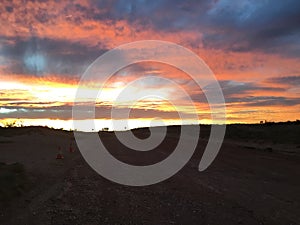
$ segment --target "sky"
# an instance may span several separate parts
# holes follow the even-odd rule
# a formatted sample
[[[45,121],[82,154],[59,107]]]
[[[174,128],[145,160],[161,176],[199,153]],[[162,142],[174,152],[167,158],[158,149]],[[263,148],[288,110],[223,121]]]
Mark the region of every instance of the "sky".
[[[16,121],[24,125],[45,125],[50,127],[72,129],[72,107],[78,84],[82,75],[95,60],[104,53],[120,45],[141,40],[159,40],[173,42],[194,52],[207,64],[219,82],[226,102],[226,123],[258,123],[262,120],[275,121],[300,120],[300,2],[296,0],[263,0],[259,1],[249,0],[188,0],[184,1],[174,0],[145,0],[53,1],[40,0],[24,1],[5,1],[0,2],[0,124],[4,125]],[[170,81],[176,82],[191,97],[197,110],[199,121],[187,120],[183,123],[211,123],[211,114],[205,95],[206,90],[209,86],[200,89],[187,74],[175,67],[155,62],[143,62],[125,67],[112,76],[104,85],[103,94],[97,98],[95,113],[97,124],[94,129],[106,127],[112,129],[110,112],[116,98],[129,83],[144,77],[148,79],[135,82],[130,88],[132,96],[147,94],[148,98],[142,99],[133,105],[123,104],[118,110],[130,107],[130,127],[148,126],[161,123],[154,118],[162,118],[166,124],[177,124],[179,120],[178,110],[186,115],[190,114],[190,106],[187,101]],[[92,91],[94,80],[85,88]],[[128,118],[114,118],[121,121]],[[173,102],[179,107],[174,108]]]

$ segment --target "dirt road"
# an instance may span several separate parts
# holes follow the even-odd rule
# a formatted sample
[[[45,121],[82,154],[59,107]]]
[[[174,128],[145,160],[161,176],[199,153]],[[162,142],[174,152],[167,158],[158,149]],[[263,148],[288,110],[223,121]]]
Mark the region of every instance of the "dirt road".
[[[72,133],[33,128],[30,132],[6,135],[2,135],[0,141],[0,162],[10,163],[17,162],[24,164],[32,187],[21,196],[4,205],[0,214],[0,224],[6,225],[25,224],[150,224],[277,224],[300,224],[300,178],[300,159],[299,155],[263,150],[241,142],[236,143],[231,140],[226,140],[218,156],[212,165],[204,172],[198,172],[197,167],[207,141],[206,137],[201,139],[196,151],[190,162],[178,173],[166,181],[154,185],[143,187],[133,187],[118,185],[103,178],[91,169],[83,159],[77,148],[73,154],[68,151],[69,146],[72,141]],[[117,142],[112,134],[107,133],[100,135],[115,157],[123,161],[138,165],[149,164],[167,157],[171,149],[177,142],[176,131],[172,132],[159,148],[150,153],[137,153],[124,148],[121,144]],[[64,160],[55,160],[59,145],[63,150]]]

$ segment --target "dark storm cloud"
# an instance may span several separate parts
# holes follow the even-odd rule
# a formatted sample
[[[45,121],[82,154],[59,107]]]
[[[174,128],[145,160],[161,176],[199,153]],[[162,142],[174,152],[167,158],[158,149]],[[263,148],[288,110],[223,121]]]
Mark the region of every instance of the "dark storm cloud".
[[[93,2],[95,7],[108,9],[102,14],[93,14],[94,19],[101,19],[106,18],[117,19],[125,19],[132,23],[139,29],[147,29],[147,26],[154,26],[156,29],[168,31],[177,30],[189,30],[198,31],[203,34],[203,45],[207,48],[219,49],[231,51],[262,51],[268,53],[274,53],[283,54],[287,56],[296,57],[300,57],[300,1],[296,0],[288,0],[284,1],[280,0],[268,1],[242,0],[195,1],[163,0],[159,1],[145,0],[115,1],[101,1]],[[189,43],[192,45],[199,45],[199,43]]]
[[[248,107],[255,106],[294,106],[300,104],[300,98],[281,97],[272,96],[271,93],[268,97],[268,92],[277,92],[281,93],[287,90],[283,88],[273,87],[267,87],[259,84],[253,83],[246,83],[227,81],[220,82],[223,93],[225,98],[225,102],[229,104],[234,103],[240,103],[244,106]],[[259,93],[264,92],[266,96],[252,96],[253,93]],[[242,96],[240,97],[234,97],[236,96]]]
[[[29,74],[33,75],[54,74],[69,75],[67,74],[76,75],[81,75],[90,63],[91,63],[106,50],[100,50],[97,48],[88,47],[80,43],[77,43],[59,40],[55,40],[44,38],[32,37],[27,40],[25,40],[18,38],[10,38],[0,37],[2,41],[11,42],[11,44],[4,45],[0,50],[0,56],[5,56],[4,72],[10,74]]]
[[[221,87],[225,98],[237,94],[245,94],[253,92],[270,91],[274,91],[281,92],[286,90],[283,88],[275,87],[271,87],[265,86],[252,82],[245,82],[225,81],[219,81]],[[206,90],[210,91],[209,86],[208,86]]]
[[[241,98],[237,97],[231,97],[226,99],[226,102],[229,103],[241,103],[242,105],[249,106],[270,106],[274,105],[278,106],[292,106],[299,105],[300,103],[300,98],[277,97],[274,96],[246,96]]]
[[[223,49],[231,51],[250,51],[254,50],[263,51],[269,53],[274,53],[300,57],[300,50],[299,46],[300,42],[300,2],[296,0],[291,0],[283,1],[279,0],[273,1],[256,1],[246,0],[238,1],[220,0],[208,10],[203,18],[206,24],[201,24],[209,30],[204,33],[204,38],[203,43],[205,47]]]
[[[159,0],[155,1],[149,0],[131,0],[125,1],[119,0],[115,0],[107,1],[102,0],[98,1],[91,1],[94,6],[100,9],[107,9],[104,13],[99,15],[95,15],[94,19],[101,19],[105,18],[114,19],[125,19],[132,23],[142,25],[141,30],[149,25],[154,25],[158,29],[184,29],[197,26],[198,22],[193,20],[206,12],[211,6],[211,1],[207,0],[200,1],[194,0],[190,1],[174,0]]]
[[[213,32],[209,32],[204,35],[204,45],[210,48],[217,48],[234,51],[250,51],[254,50],[263,51],[267,53],[275,53],[299,57],[300,55],[300,50],[299,46],[300,42],[300,1],[292,0],[284,1],[278,0],[276,1],[235,1],[235,5],[232,1],[219,1],[209,14],[209,25],[217,31]]]
[[[205,48],[212,49],[220,49],[230,51],[262,51],[268,53],[276,53],[294,57],[300,57],[300,1],[294,0],[280,1],[282,0],[268,1],[238,0],[234,1],[225,0],[213,1],[206,0],[202,1],[159,0],[155,1],[145,0],[115,0],[107,1],[101,0],[99,1],[91,1],[90,5],[72,4],[67,4],[59,10],[59,14],[72,15],[66,19],[78,25],[85,19],[99,21],[110,24],[122,19],[126,20],[134,26],[137,31],[146,29],[151,26],[158,30],[169,32],[174,30],[183,31],[199,31],[202,35],[202,43]],[[88,47],[83,44],[64,40],[54,40],[35,37],[33,29],[33,36],[26,40],[16,37],[0,37],[3,46],[0,52],[0,56],[4,56],[6,64],[4,65],[6,73],[27,74],[82,74],[86,67],[104,51]],[[58,15],[51,13],[44,9],[40,9],[35,14],[36,20],[41,24],[46,24]],[[13,13],[13,6],[6,6],[5,11]],[[198,43],[190,43],[191,46],[199,46],[201,39],[195,39]],[[16,44],[5,44],[8,40]]]
[[[270,92],[274,91],[281,92],[286,90],[284,88],[274,87],[269,87],[265,86],[252,82],[238,82],[234,81],[222,80],[223,81],[219,81],[225,100],[233,95],[235,95],[248,94],[253,92],[270,91]],[[214,90],[209,86],[211,85],[209,85],[204,88],[204,92],[208,93],[212,92],[213,94]]]
[[[68,104],[69,105],[56,106],[38,107],[38,104],[33,104],[34,106],[27,107],[14,105],[0,107],[0,110],[4,109],[10,112],[8,113],[0,113],[0,119],[11,118],[27,118],[34,119],[38,118],[55,119],[62,119],[67,120],[72,119],[72,106]],[[178,113],[174,111],[161,111],[153,109],[130,109],[130,118],[151,118],[158,117],[162,118],[175,119],[179,118]],[[95,111],[95,117],[91,114],[89,114],[83,106],[82,109],[85,113],[84,118],[81,119],[89,119],[93,118],[100,119],[111,119],[111,106],[96,106]],[[129,108],[115,108],[115,115],[114,119],[127,119],[126,114]],[[182,113],[182,115],[185,115],[185,118],[195,118],[186,113]]]
[[[296,76],[291,76],[279,77],[275,77],[267,79],[267,82],[278,84],[284,84],[292,86],[300,86],[300,75]]]
[[[271,87],[263,86],[263,85],[252,82],[238,82],[234,81],[222,80],[223,81],[219,81],[220,86],[224,96],[226,104],[227,103],[240,102],[244,102],[253,101],[254,103],[260,100],[270,100],[270,97],[267,97],[267,99],[264,99],[264,97],[259,98],[251,97],[251,94],[257,92],[257,93],[264,92],[282,92],[286,91],[286,89],[277,87]],[[204,103],[202,102],[207,102],[205,95],[214,95],[214,87],[209,85],[204,88],[203,87],[203,91],[199,91],[199,93],[190,95],[192,100],[194,101]],[[233,97],[237,95],[239,96],[243,96],[241,97]],[[280,99],[278,100],[283,100],[284,98]]]
[[[252,97],[243,98],[244,102],[246,102],[245,106],[285,106],[291,106],[300,105],[300,98],[294,98],[278,97],[269,96],[265,97],[256,97],[250,98]]]

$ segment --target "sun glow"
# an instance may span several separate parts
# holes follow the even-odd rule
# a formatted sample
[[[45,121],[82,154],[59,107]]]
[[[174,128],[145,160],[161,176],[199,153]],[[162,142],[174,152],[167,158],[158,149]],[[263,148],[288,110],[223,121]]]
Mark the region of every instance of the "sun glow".
[[[4,126],[14,123],[19,126],[46,126],[58,129],[73,130],[73,124],[72,119],[60,119],[59,107],[68,106],[70,111],[74,100],[78,86],[75,82],[65,83],[55,78],[35,78],[17,81],[13,79],[1,82],[0,91],[4,91],[1,97],[0,108],[0,123]],[[117,81],[109,86],[104,87],[101,92],[92,85],[83,85],[84,92],[87,97],[80,100],[83,102],[95,101],[97,106],[105,106],[130,107],[132,111],[133,109],[149,110],[157,110],[157,112],[176,112],[177,109],[168,101],[152,95],[154,90],[130,86],[126,91],[128,94],[119,98],[124,90],[124,82]],[[105,118],[97,118],[94,120],[95,128],[86,127],[86,120],[81,120],[81,131],[87,131],[100,130],[107,128],[117,130],[131,129],[141,127],[153,126],[158,125],[152,117],[148,117],[140,118],[140,114],[135,118],[129,118],[127,127],[118,127],[117,122],[113,127],[112,120]],[[40,114],[40,116],[48,110],[56,111],[57,118],[34,118],[22,117],[14,118],[13,113],[23,113],[30,110]],[[166,125],[172,125],[186,123],[181,121],[177,118],[165,118],[162,119]],[[171,90],[167,89],[159,89],[159,95],[169,99]],[[96,99],[88,98],[99,91],[99,94]],[[135,103],[136,96],[145,96],[149,96],[143,99],[139,99]],[[196,123],[199,121],[190,121],[187,123]],[[14,108],[17,104],[18,108]]]

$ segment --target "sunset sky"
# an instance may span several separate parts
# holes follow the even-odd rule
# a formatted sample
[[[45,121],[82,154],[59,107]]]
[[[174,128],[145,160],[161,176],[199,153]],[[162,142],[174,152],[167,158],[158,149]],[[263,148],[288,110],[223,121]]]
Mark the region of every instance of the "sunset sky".
[[[81,76],[91,63],[105,52],[122,44],[140,40],[160,40],[173,42],[191,50],[203,59],[216,76],[222,88],[226,103],[227,123],[258,123],[262,120],[275,121],[300,120],[300,0],[263,0],[259,1],[243,0],[218,0],[188,1],[170,0],[162,1],[144,0],[128,1],[106,0],[50,1],[43,0],[27,1],[4,1],[0,2],[0,122],[3,126],[10,121],[18,119],[25,125],[46,125],[50,127],[72,129],[72,107],[77,86]],[[128,83],[142,77],[152,76],[151,80],[137,82],[131,86],[132,95],[154,93],[162,98],[150,97],[137,102],[131,110],[131,127],[147,126],[154,117],[161,117],[169,124],[177,124],[178,116],[176,110],[168,100],[172,98],[184,113],[189,114],[189,106],[174,86],[165,81],[171,79],[187,91],[198,110],[200,123],[210,123],[210,111],[203,93],[187,74],[171,66],[153,62],[146,62],[128,66],[117,72],[106,85],[96,104],[97,129],[110,126],[110,110],[115,98]],[[93,90],[93,82],[85,88]],[[195,123],[187,119],[186,123]]]

